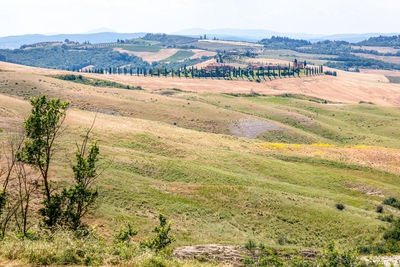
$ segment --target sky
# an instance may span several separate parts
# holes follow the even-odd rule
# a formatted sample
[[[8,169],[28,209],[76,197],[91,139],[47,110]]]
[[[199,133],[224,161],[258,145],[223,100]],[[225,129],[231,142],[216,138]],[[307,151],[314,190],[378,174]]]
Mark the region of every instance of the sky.
[[[343,33],[391,33],[400,31],[400,0],[249,0],[126,0],[0,0],[0,36],[40,33],[44,34],[65,33],[84,33],[101,28],[105,28],[124,33],[142,32],[169,33],[190,28],[218,29],[223,28],[254,29],[262,29],[288,33],[336,34]]]

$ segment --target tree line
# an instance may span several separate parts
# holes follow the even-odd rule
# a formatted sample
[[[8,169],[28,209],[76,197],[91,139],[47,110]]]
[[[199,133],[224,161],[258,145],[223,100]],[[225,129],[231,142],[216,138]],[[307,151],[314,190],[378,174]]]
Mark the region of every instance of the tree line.
[[[324,74],[324,70],[323,66],[316,66],[296,67],[290,65],[284,66],[268,66],[255,68],[227,67],[224,66],[212,68],[208,68],[184,67],[177,69],[168,69],[167,67],[153,68],[116,68],[116,67],[75,70],[74,71],[79,72],[105,74],[130,75],[133,76],[166,77],[189,78],[215,78],[228,80],[239,79],[245,79],[259,81],[267,79],[273,79],[289,77],[314,76]]]

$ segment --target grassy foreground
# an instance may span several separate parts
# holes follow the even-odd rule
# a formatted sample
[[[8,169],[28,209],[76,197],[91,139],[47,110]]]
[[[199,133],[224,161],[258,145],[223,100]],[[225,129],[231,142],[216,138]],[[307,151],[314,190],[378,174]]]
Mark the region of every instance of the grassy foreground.
[[[107,242],[105,239],[93,234],[82,239],[76,239],[72,233],[64,232],[58,232],[51,239],[31,240],[28,239],[22,240],[15,237],[8,237],[1,242],[0,261],[0,264],[8,264],[12,262],[19,265],[26,264],[37,266],[60,265],[97,266],[101,265],[105,266],[124,264],[124,266],[183,266],[212,266],[212,263],[203,263],[193,260],[180,260],[172,256],[170,252],[160,253],[157,254],[149,250],[144,249],[135,244]],[[8,260],[9,262],[1,260],[2,258]]]
[[[271,152],[259,141],[193,131],[156,122],[98,114],[94,135],[100,144],[106,168],[99,183],[101,198],[98,209],[91,219],[92,223],[99,225],[105,234],[122,223],[131,222],[139,231],[138,239],[149,234],[159,209],[172,219],[177,239],[176,245],[207,243],[220,243],[243,244],[250,238],[273,246],[308,247],[318,247],[333,239],[345,244],[368,244],[375,240],[380,227],[386,225],[378,219],[374,208],[384,199],[381,195],[399,196],[397,187],[398,175],[368,168],[357,168],[333,160],[328,164],[321,159],[304,157],[289,157],[285,150]],[[53,175],[61,181],[67,181],[71,175],[66,155],[73,152],[68,149],[74,145],[71,141],[89,125],[95,114],[79,110],[69,110],[66,122],[68,126],[59,144],[63,152],[58,153]],[[334,206],[338,201],[346,205],[345,211],[340,211]],[[368,188],[380,194],[366,194],[364,188]],[[8,112],[15,114],[18,110],[7,108]]]

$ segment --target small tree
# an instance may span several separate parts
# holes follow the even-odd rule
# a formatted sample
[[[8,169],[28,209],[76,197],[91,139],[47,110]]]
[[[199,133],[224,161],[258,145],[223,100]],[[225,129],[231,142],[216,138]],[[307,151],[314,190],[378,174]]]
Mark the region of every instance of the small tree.
[[[88,149],[89,136],[93,126],[88,131],[81,145],[77,146],[77,150],[75,154],[76,158],[76,164],[72,166],[74,174],[74,183],[70,188],[65,188],[59,193],[54,193],[51,201],[44,201],[45,207],[41,209],[41,211],[45,224],[52,227],[59,225],[60,226],[64,226],[72,230],[77,230],[83,227],[82,219],[90,210],[93,206],[98,196],[98,191],[92,185],[98,176],[96,164],[98,160],[99,148],[95,140]]]
[[[153,231],[154,232],[156,233],[156,236],[149,240],[142,242],[142,246],[149,247],[147,248],[153,249],[158,252],[159,251],[165,248],[173,242],[175,241],[175,240],[174,236],[169,236],[169,232],[171,231],[171,222],[167,222],[167,219],[161,212],[158,217],[160,225],[155,227]]]
[[[44,187],[44,194],[47,202],[51,202],[51,188],[49,176],[49,170],[54,152],[54,145],[56,140],[60,133],[61,128],[65,118],[66,113],[65,112],[70,102],[61,102],[60,99],[47,99],[45,95],[40,96],[42,97],[34,97],[30,99],[32,107],[31,114],[24,123],[27,138],[22,149],[22,153],[19,153],[19,159],[39,169]]]
[[[88,135],[87,135],[81,147],[76,151],[76,165],[73,166],[75,184],[70,189],[64,189],[63,193],[62,193],[66,201],[64,214],[63,215],[65,224],[69,226],[73,230],[77,230],[82,224],[82,218],[87,214],[94,204],[98,196],[98,190],[91,187],[98,176],[97,172],[96,163],[98,160],[99,148],[95,140],[87,150],[87,147]]]

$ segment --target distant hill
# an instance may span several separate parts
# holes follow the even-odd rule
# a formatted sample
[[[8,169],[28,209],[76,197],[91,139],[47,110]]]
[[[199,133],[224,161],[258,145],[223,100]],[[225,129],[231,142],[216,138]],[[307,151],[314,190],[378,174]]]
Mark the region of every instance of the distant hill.
[[[14,49],[18,48],[23,45],[38,43],[43,42],[52,42],[63,41],[66,39],[77,42],[83,42],[88,41],[93,44],[100,43],[106,43],[115,42],[119,39],[127,39],[138,38],[142,37],[147,33],[126,33],[104,32],[99,33],[77,34],[67,34],[47,35],[37,34],[14,36],[0,37],[0,49]]]
[[[396,35],[394,36],[384,36],[372,37],[367,40],[358,43],[358,45],[363,46],[382,46],[387,47],[400,48],[400,35]]]
[[[264,45],[266,48],[273,49],[294,49],[300,47],[311,45],[312,44],[308,41],[304,40],[293,39],[286,37],[279,37],[273,36],[272,38],[266,39],[261,40],[260,43]]]
[[[319,38],[313,39],[307,39],[313,42],[320,41],[328,40],[335,41],[345,41],[351,43],[355,43],[359,42],[364,41],[370,38],[380,36],[389,36],[396,35],[396,33],[388,33],[384,34],[380,33],[367,33],[363,34],[339,34],[323,36]]]
[[[45,68],[78,70],[90,66],[97,68],[119,67],[127,65],[138,67],[148,67],[148,63],[144,62],[141,58],[125,53],[114,52],[112,47],[96,48],[84,48],[77,46],[68,46],[64,44],[51,47],[43,47],[31,49],[0,50],[0,61],[4,61],[13,63]]]
[[[282,33],[274,31],[258,29],[218,29],[210,30],[198,28],[194,29],[187,29],[172,33],[173,37],[178,35],[195,38],[206,35],[208,39],[212,39],[216,38],[221,40],[238,41],[257,42],[263,39],[275,36],[286,37],[305,40],[313,42],[328,40],[346,41],[351,43],[355,43],[367,40],[373,37],[397,35],[394,33],[389,33],[385,34],[379,33],[353,34],[346,34],[326,35],[316,34],[294,33]],[[78,34],[59,34],[51,35],[35,34],[12,36],[0,37],[0,49],[16,49],[23,45],[45,42],[58,42],[63,41],[66,39],[77,42],[83,42],[88,41],[93,44],[102,43],[108,43],[117,41],[118,39],[123,40],[127,39],[140,38],[146,35],[144,32],[132,33],[99,32],[96,30],[88,33]],[[103,28],[98,30],[108,30]]]
[[[216,39],[235,41],[246,41],[255,42],[260,40],[264,38],[271,37],[275,35],[279,35],[279,33],[274,31],[255,29],[231,29],[229,28],[225,29],[221,29],[209,30],[198,28],[193,29],[187,29],[183,30],[173,33],[174,34],[195,37],[204,36],[202,35],[206,34],[208,39],[218,38]]]
[[[195,38],[185,36],[177,35],[157,34],[147,33],[142,39],[150,41],[155,41],[159,42],[159,45],[168,46],[172,46],[186,44],[196,41],[198,40]]]
[[[175,34],[196,37],[206,34],[209,39],[216,38],[225,40],[240,41],[246,41],[255,42],[266,38],[270,38],[273,36],[287,37],[291,38],[309,40],[307,41],[315,42],[327,40],[338,41],[345,41],[353,43],[363,41],[368,39],[368,38],[380,36],[380,35],[387,36],[395,35],[395,33],[374,33],[352,34],[340,34],[328,35],[318,34],[296,33],[285,33],[268,30],[256,29],[216,29],[210,30],[198,28],[193,29],[187,29],[172,33]]]
[[[187,46],[198,41],[198,39],[185,36],[170,35],[162,34],[147,34],[138,38],[131,38],[127,35],[119,35],[120,40],[116,42],[103,42],[99,44],[93,43],[89,44],[85,41],[78,43],[70,39],[66,42],[60,41],[47,41],[38,43],[22,45],[20,48],[12,49],[0,49],[0,61],[45,68],[73,70],[78,70],[86,68],[92,69],[125,68],[150,68],[149,62],[143,60],[142,55],[135,55],[135,53],[145,52],[156,55],[160,52],[161,56],[160,60],[151,60],[152,67],[159,65],[165,67],[167,64],[169,68],[178,68],[188,65],[194,65],[209,59],[216,53],[206,52],[197,56],[191,50],[167,49]],[[162,57],[165,51],[173,53],[168,56]],[[167,61],[163,61],[163,59],[171,59]]]

